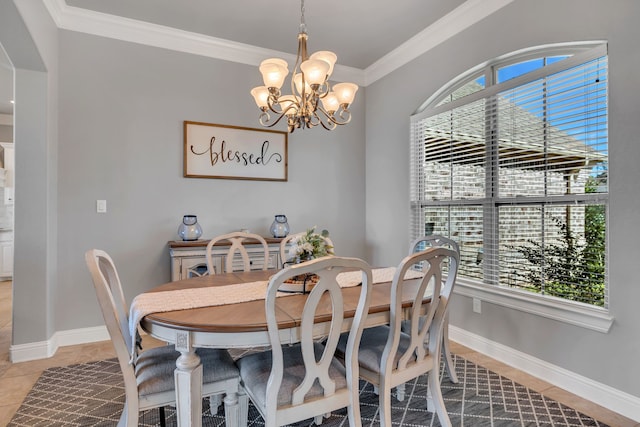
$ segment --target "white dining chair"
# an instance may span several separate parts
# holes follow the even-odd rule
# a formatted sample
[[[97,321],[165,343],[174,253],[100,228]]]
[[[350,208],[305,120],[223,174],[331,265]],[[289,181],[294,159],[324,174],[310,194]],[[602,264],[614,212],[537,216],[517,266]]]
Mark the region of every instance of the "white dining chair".
[[[132,349],[133,341],[129,331],[128,320],[129,311],[127,306],[119,277],[113,261],[105,251],[92,249],[85,252],[85,260],[91,275],[100,307],[124,377],[125,393],[125,405],[118,424],[119,427],[138,427],[139,412],[159,407],[161,424],[164,427],[164,406],[175,405],[174,371],[176,367],[176,361],[180,355],[172,346],[162,346],[143,351]],[[232,358],[226,350],[216,349],[197,349],[203,368],[203,384],[202,393],[204,397],[228,394],[224,399],[226,426],[247,426],[248,397],[241,391],[239,371]],[[135,359],[131,360],[131,354],[135,354]],[[219,401],[213,398],[212,402]],[[216,409],[211,407],[215,414]]]
[[[241,257],[243,268],[241,271],[251,271],[252,267],[252,260],[244,244],[261,244],[263,252],[263,261],[262,270],[267,270],[269,266],[269,248],[265,238],[255,233],[237,232],[233,232],[215,237],[208,242],[206,249],[206,257],[208,273],[210,275],[216,274],[212,249],[215,244],[219,242],[227,241],[231,244],[225,257],[224,266],[224,271],[219,273],[237,271],[239,270],[234,268],[234,261],[236,253]]]
[[[306,234],[306,232],[298,232],[300,233],[290,234],[282,239],[280,242],[280,258],[282,265],[281,267],[285,267],[285,264],[291,263],[291,259],[289,255],[289,250],[294,240]],[[328,246],[335,252],[333,241],[327,236],[322,236]]]
[[[325,414],[346,407],[350,427],[361,427],[358,379],[358,347],[371,296],[372,276],[370,266],[360,259],[329,256],[302,263],[280,271],[270,279],[266,296],[265,305],[271,350],[242,357],[237,362],[245,390],[264,419],[266,427],[274,427],[312,418],[319,424]],[[298,344],[283,346],[278,328],[276,302],[279,288],[286,280],[302,274],[315,274],[320,278],[305,299],[300,328]],[[345,270],[362,272],[362,285],[356,289],[358,297],[357,307],[348,334],[345,350],[348,362],[343,365],[334,355],[345,317],[345,309],[342,291],[337,281],[337,275]],[[314,322],[317,310],[323,310],[331,324],[319,331]],[[326,335],[326,341],[324,346],[315,340],[319,335]]]
[[[459,244],[452,239],[439,235],[432,234],[418,238],[411,242],[409,248],[409,254],[415,253],[429,248],[430,247],[446,247],[455,251],[460,255]],[[445,369],[451,382],[455,384],[459,382],[451,354],[449,342],[449,316],[448,312],[444,322],[443,333],[442,353],[445,363]],[[400,393],[402,394],[401,399],[403,396],[404,389]]]
[[[455,282],[459,258],[457,252],[444,248],[431,248],[424,251],[409,255],[403,259],[397,268],[391,286],[390,324],[366,329],[363,331],[358,354],[359,370],[360,377],[377,387],[379,396],[380,422],[382,427],[391,427],[391,389],[428,372],[428,388],[433,401],[433,407],[427,402],[427,410],[434,409],[442,426],[451,426],[440,388],[439,371],[443,328],[449,301]],[[411,307],[402,309],[403,288],[415,285],[418,290]],[[423,265],[424,276],[420,279],[412,279],[412,284],[404,280],[405,274],[416,264]],[[342,336],[338,345],[338,354],[349,360],[350,356],[347,351],[347,338]],[[448,263],[448,273],[445,280],[442,273],[442,263]],[[408,332],[402,332],[403,319],[408,319]]]

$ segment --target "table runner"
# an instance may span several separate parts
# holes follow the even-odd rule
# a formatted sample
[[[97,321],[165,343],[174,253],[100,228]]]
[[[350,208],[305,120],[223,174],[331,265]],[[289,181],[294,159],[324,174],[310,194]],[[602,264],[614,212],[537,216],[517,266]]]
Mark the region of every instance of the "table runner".
[[[215,286],[199,288],[191,288],[157,292],[144,293],[135,297],[131,304],[129,316],[129,329],[132,341],[132,347],[131,364],[135,359],[135,344],[137,328],[141,320],[147,315],[155,313],[245,302],[264,299],[269,281],[256,281],[222,286]],[[361,271],[338,273],[337,280],[341,288],[353,287],[360,285],[362,275]],[[383,283],[392,281],[397,267],[372,269],[373,283]],[[422,277],[422,272],[409,270],[405,276],[406,280]],[[286,296],[295,294],[282,292],[277,296]]]

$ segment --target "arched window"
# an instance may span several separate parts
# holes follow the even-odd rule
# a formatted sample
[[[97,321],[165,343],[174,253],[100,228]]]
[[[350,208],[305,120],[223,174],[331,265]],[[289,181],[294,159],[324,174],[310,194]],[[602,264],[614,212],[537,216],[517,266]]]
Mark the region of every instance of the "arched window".
[[[607,274],[606,221],[608,202],[608,164],[607,45],[594,43],[531,49],[501,58],[476,68],[447,85],[427,101],[411,119],[411,238],[431,233],[445,235],[457,241],[461,249],[460,281],[517,293],[526,298],[536,298],[533,293],[604,308],[608,305]]]

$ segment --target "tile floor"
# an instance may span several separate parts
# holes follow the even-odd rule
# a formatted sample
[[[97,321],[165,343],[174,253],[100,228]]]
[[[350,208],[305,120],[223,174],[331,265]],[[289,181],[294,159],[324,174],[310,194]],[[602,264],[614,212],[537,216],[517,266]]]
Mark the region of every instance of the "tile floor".
[[[55,366],[61,366],[116,357],[109,341],[60,348],[53,357],[47,359],[13,364],[9,362],[9,350],[11,339],[11,281],[0,282],[0,427],[6,426],[43,370]],[[580,398],[548,383],[458,344],[452,343],[451,347],[454,352],[479,365],[485,367],[558,401],[570,406],[613,427],[640,427],[639,423],[608,410],[594,403]],[[148,337],[144,337],[146,347],[159,343]]]

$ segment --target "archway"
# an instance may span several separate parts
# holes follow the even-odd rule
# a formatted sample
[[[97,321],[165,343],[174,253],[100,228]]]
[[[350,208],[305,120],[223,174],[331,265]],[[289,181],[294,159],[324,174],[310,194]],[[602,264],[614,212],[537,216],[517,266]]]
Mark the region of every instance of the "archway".
[[[11,360],[15,361],[46,357],[51,353],[49,341],[54,330],[52,316],[52,290],[56,275],[55,252],[55,200],[55,179],[50,183],[51,165],[55,165],[55,126],[50,125],[55,122],[55,112],[51,111],[51,101],[47,69],[35,41],[14,1],[10,0],[0,0],[0,43],[14,67],[14,142],[16,149],[16,170],[15,183],[16,191],[14,231],[15,253],[14,262],[13,321]],[[35,20],[49,18],[41,2],[24,2],[19,5]],[[40,347],[32,343],[43,343]]]

